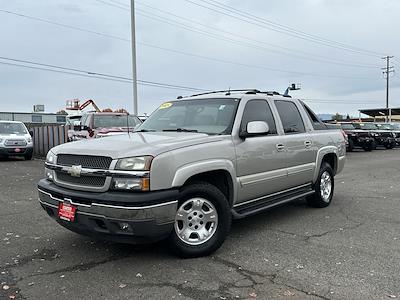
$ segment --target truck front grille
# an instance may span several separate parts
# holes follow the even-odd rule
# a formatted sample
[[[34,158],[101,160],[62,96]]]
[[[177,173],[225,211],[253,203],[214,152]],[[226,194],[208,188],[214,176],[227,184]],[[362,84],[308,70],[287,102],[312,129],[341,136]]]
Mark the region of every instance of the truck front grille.
[[[99,169],[103,169],[107,170],[110,166],[112,161],[112,157],[98,156],[81,155],[63,154],[59,154],[57,157],[57,164],[65,166],[80,165],[84,168]]]
[[[62,172],[56,172],[56,178],[57,182],[64,183],[81,186],[96,187],[103,187],[105,184],[106,179],[105,177],[93,176],[88,176],[74,177]]]

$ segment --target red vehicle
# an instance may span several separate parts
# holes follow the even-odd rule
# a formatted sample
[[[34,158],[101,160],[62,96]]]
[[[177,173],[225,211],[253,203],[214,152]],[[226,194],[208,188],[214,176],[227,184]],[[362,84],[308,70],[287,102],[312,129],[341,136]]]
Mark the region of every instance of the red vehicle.
[[[126,113],[104,112],[92,112],[83,114],[80,121],[80,125],[74,126],[74,130],[69,131],[69,136],[68,137],[70,141],[74,141],[89,138],[96,138],[109,136],[119,134],[125,133],[129,131],[133,131],[136,126],[142,123],[138,117]]]

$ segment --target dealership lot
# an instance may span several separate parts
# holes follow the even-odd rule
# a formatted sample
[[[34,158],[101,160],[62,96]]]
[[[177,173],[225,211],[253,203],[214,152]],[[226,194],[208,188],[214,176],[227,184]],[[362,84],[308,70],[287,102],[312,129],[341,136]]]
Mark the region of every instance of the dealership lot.
[[[332,205],[325,209],[312,209],[301,201],[246,219],[234,222],[230,236],[220,250],[211,257],[186,260],[179,259],[170,254],[163,243],[146,246],[121,245],[93,240],[77,235],[62,228],[49,218],[39,205],[37,199],[36,183],[43,175],[43,160],[25,161],[20,160],[0,161],[0,245],[0,299],[203,299],[400,299],[400,204],[400,190],[398,178],[400,166],[400,150],[379,150],[369,153],[361,151],[349,154],[345,170],[336,179],[336,192]]]

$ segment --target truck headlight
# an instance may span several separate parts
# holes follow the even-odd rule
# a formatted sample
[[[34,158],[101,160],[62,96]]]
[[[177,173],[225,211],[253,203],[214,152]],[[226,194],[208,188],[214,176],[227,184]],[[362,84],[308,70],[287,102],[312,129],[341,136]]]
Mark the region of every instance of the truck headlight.
[[[56,160],[56,156],[51,150],[49,151],[48,152],[46,158],[46,162],[51,164],[55,164]]]
[[[125,158],[118,160],[118,161],[115,168],[116,170],[135,171],[149,171],[153,157],[151,156],[142,156],[140,157],[135,157]]]
[[[149,185],[149,178],[145,177],[143,178],[113,178],[112,184],[112,188],[115,190],[138,191],[149,191],[150,186]]]

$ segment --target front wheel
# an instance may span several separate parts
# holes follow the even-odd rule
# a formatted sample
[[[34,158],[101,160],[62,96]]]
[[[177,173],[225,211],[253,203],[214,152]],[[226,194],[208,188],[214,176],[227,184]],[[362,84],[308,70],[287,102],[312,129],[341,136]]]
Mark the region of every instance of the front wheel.
[[[354,150],[354,141],[351,139],[349,139],[347,149],[348,152],[353,152]]]
[[[31,153],[29,154],[24,155],[25,160],[32,160],[33,154]]]
[[[334,188],[334,178],[333,171],[330,165],[324,162],[321,166],[317,180],[314,187],[315,193],[307,197],[307,201],[309,205],[314,207],[321,208],[329,206],[331,202],[333,196]]]
[[[174,229],[169,238],[169,243],[171,248],[177,255],[185,258],[205,256],[211,254],[221,246],[229,232],[231,224],[231,213],[229,204],[225,196],[217,187],[205,182],[199,182],[185,186],[182,190],[174,225]]]

